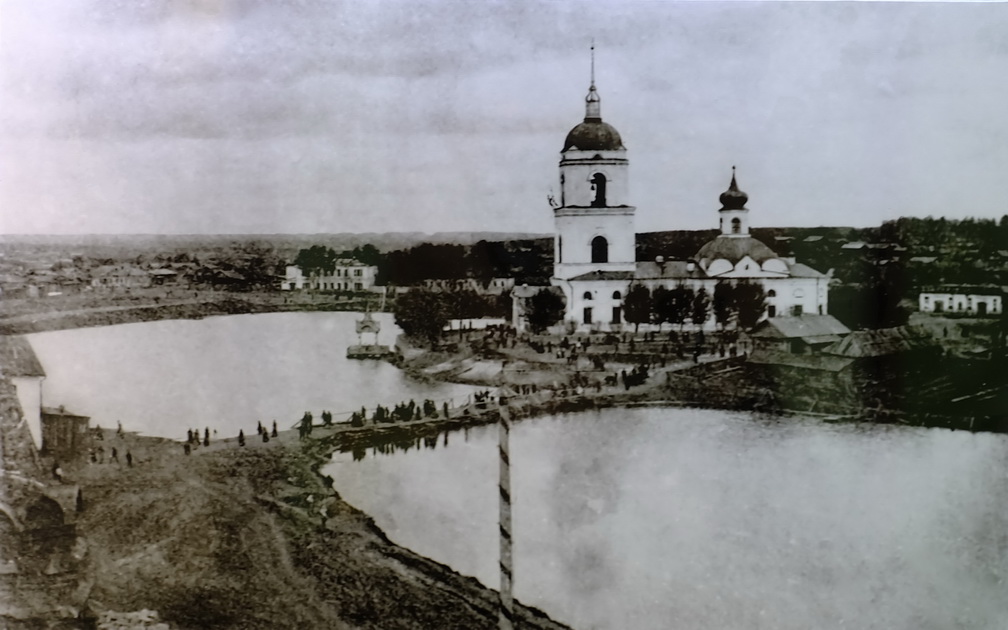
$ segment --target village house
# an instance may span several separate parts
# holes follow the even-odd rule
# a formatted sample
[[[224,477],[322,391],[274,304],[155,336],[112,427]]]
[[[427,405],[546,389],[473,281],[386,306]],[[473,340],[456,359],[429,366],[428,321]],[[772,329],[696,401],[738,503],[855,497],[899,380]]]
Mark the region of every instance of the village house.
[[[144,288],[151,286],[152,282],[151,276],[147,271],[128,264],[106,265],[98,267],[91,272],[91,285],[96,288],[105,289],[121,289]]]
[[[492,278],[486,281],[475,278],[463,278],[461,279],[428,279],[423,281],[423,287],[433,291],[450,291],[469,290],[481,295],[501,295],[510,291],[515,287],[514,278]]]
[[[1004,291],[1002,287],[990,285],[944,285],[923,289],[919,296],[919,310],[923,313],[949,313],[980,317],[1002,313]]]

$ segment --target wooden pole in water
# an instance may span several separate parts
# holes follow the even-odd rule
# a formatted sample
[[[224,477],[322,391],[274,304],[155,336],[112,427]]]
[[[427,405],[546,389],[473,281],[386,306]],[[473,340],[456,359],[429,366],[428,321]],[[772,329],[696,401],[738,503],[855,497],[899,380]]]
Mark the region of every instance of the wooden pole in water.
[[[510,419],[506,398],[500,395],[498,399],[499,411],[499,457],[500,461],[499,486],[500,574],[500,593],[499,630],[514,630],[513,600],[512,526],[511,511],[510,478],[509,443]]]

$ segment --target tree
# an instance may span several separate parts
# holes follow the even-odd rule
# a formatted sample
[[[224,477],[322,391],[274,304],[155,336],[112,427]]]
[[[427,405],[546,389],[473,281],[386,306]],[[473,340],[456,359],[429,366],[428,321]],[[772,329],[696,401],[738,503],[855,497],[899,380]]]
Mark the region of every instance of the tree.
[[[528,299],[526,307],[526,318],[533,331],[541,332],[562,320],[565,309],[565,302],[562,296],[548,288],[543,288]]]
[[[639,329],[640,323],[647,323],[650,319],[652,307],[652,296],[650,290],[645,286],[638,284],[634,284],[629,289],[623,301],[623,310],[626,321],[635,325],[635,334]]]
[[[710,306],[710,299],[705,288],[701,287],[693,296],[690,312],[690,318],[694,325],[701,329],[708,317]]]
[[[718,325],[724,330],[730,321],[734,310],[734,287],[731,283],[724,281],[719,281],[715,286],[713,301],[713,308],[715,319]]]
[[[766,309],[766,293],[762,284],[746,281],[736,284],[733,291],[733,304],[739,326],[745,330],[751,330],[761,319]]]
[[[696,294],[693,289],[682,284],[680,284],[670,290],[670,300],[668,321],[673,324],[678,324],[681,332],[686,319],[690,317],[696,297]],[[704,312],[703,319],[706,319],[706,306],[704,306]]]
[[[440,338],[442,331],[448,320],[448,315],[443,298],[438,294],[424,289],[413,289],[397,297],[393,311],[396,324],[409,336],[414,337],[425,338],[433,344]]]
[[[671,319],[673,306],[672,301],[671,291],[663,286],[656,287],[651,296],[653,321],[658,324],[660,332],[663,323],[672,321]]]

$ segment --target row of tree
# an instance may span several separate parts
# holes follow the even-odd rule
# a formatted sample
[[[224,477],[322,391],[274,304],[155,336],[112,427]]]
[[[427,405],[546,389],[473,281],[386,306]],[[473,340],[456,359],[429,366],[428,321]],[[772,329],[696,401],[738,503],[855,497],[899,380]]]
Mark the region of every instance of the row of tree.
[[[734,322],[740,329],[751,330],[763,316],[766,310],[766,294],[761,284],[747,281],[718,281],[711,296],[703,286],[697,289],[681,284],[669,288],[659,286],[652,290],[641,284],[632,284],[623,301],[623,310],[626,321],[635,325],[635,330],[643,323],[657,324],[659,328],[666,323],[683,327],[688,321],[698,327],[707,321],[712,313],[718,325],[724,329]]]
[[[712,296],[703,286],[698,289],[682,284],[669,288],[661,286],[652,289],[642,284],[632,284],[622,302],[623,316],[626,322],[635,325],[635,333],[641,324],[656,324],[660,327],[667,323],[681,328],[688,322],[700,327],[713,315],[717,323],[723,330],[733,323],[741,329],[751,330],[765,314],[767,306],[767,297],[762,284],[746,281],[720,281],[715,285]],[[565,311],[564,299],[555,289],[543,288],[526,301],[525,312],[527,322],[533,331],[540,332],[561,321]]]
[[[443,330],[450,320],[473,319],[485,317],[505,317],[509,314],[511,299],[507,292],[501,296],[483,296],[470,289],[442,292],[419,288],[414,288],[396,297],[393,307],[393,312],[396,324],[409,336],[426,339],[432,343],[439,339]]]

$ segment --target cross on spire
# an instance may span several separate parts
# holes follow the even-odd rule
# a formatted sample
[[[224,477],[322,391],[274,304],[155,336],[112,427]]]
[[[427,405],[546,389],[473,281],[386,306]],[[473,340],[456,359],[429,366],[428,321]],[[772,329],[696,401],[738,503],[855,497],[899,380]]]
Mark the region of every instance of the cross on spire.
[[[594,87],[595,83],[595,49],[594,38],[592,38],[590,50],[591,50],[591,86]]]

